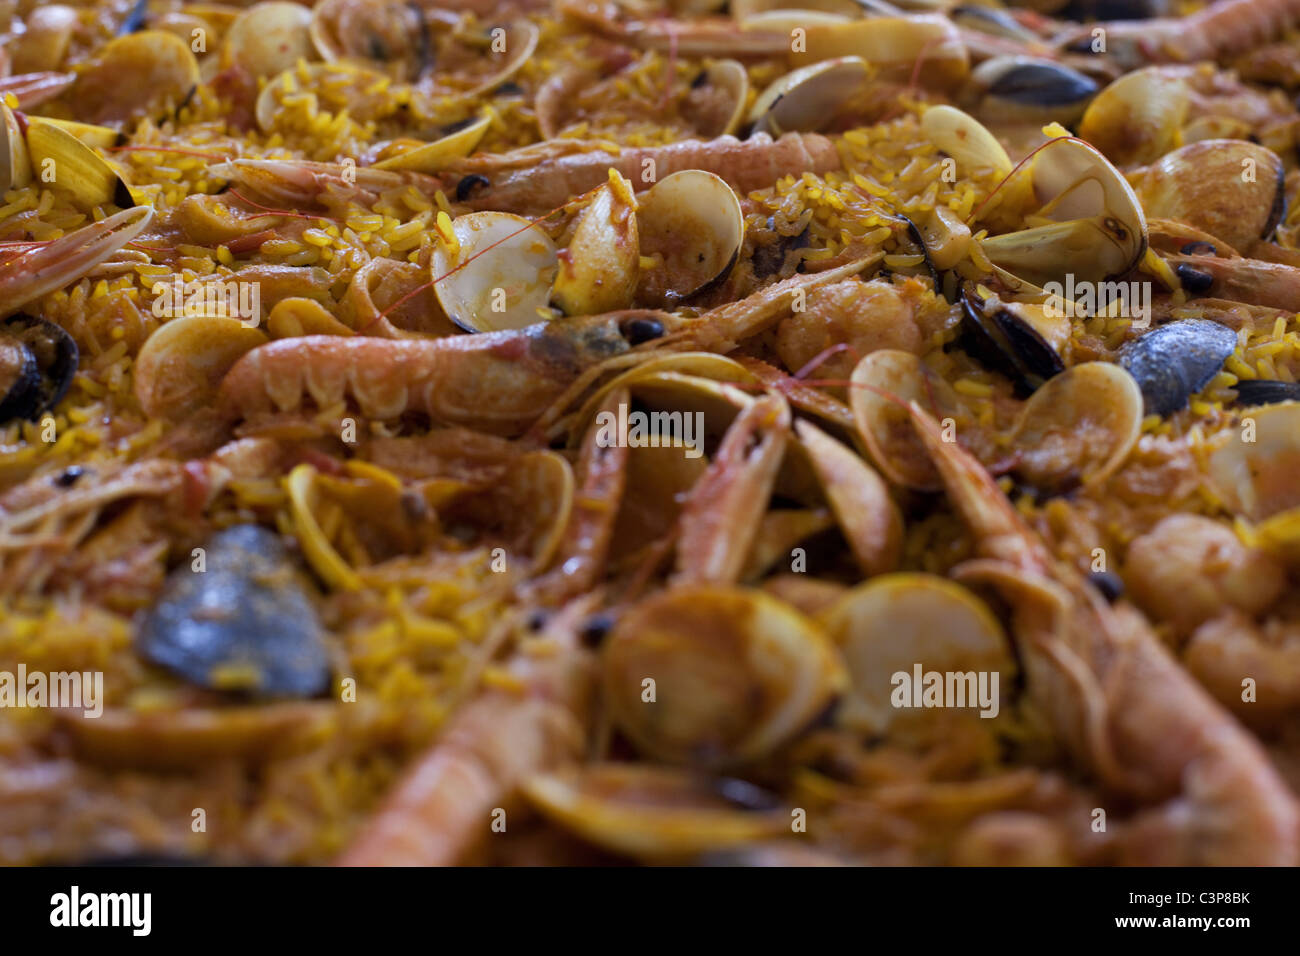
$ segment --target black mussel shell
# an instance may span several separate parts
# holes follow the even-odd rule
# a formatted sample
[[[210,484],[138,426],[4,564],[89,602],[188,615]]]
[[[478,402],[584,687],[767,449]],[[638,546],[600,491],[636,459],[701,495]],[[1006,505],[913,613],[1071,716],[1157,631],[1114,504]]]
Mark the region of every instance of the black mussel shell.
[[[1064,371],[1064,361],[1039,333],[1009,309],[991,309],[968,288],[962,295],[962,313],[961,334],[958,344],[980,363],[1007,376],[1013,383],[1017,396],[1024,397],[1031,394],[1047,379]]]
[[[204,547],[204,569],[198,572],[189,560],[170,575],[158,601],[145,618],[137,634],[137,648],[143,657],[194,683],[210,689],[240,692],[260,697],[311,698],[328,690],[331,677],[326,646],[316,612],[278,535],[257,525],[238,525],[215,534]]]
[[[7,422],[14,419],[27,417],[35,403],[40,377],[36,361],[30,350],[18,339],[4,335],[0,340],[0,390],[4,391],[0,402],[0,422]]]
[[[0,402],[0,422],[21,418],[34,419],[57,404],[66,394],[77,371],[79,354],[75,341],[58,325],[32,316],[18,315],[5,320],[0,334],[1,374],[0,387],[6,390]]]
[[[987,93],[995,98],[1022,105],[1039,107],[1072,106],[1089,102],[1101,89],[1094,79],[1068,67],[1048,61],[1013,62],[988,82]]]
[[[1279,403],[1289,401],[1300,401],[1300,383],[1269,380],[1242,380],[1234,388],[1237,393],[1237,404],[1245,406],[1255,406]]]
[[[1068,19],[1077,21],[1090,20],[1134,20],[1149,19],[1164,16],[1169,10],[1169,0],[1071,0],[1058,15]]]
[[[1119,362],[1135,379],[1143,394],[1146,413],[1167,416],[1187,406],[1191,396],[1206,386],[1236,347],[1237,335],[1233,330],[1219,323],[1201,319],[1185,319],[1161,325],[1124,346],[1120,351]]]

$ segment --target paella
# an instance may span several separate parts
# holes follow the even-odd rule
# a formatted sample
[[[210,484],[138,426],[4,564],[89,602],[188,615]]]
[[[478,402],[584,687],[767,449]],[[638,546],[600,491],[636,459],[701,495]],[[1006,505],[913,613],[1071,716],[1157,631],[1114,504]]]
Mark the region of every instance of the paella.
[[[254,864],[1295,865],[1300,855],[1300,231],[1300,2],[1285,0],[324,0],[317,3],[3,0],[0,25],[0,863],[155,860]]]

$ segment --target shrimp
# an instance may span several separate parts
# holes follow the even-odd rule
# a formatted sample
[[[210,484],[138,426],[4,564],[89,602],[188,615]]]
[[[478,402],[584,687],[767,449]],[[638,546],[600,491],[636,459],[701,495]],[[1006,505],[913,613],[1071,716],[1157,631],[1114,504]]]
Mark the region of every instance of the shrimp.
[[[1280,561],[1260,548],[1246,546],[1228,526],[1200,515],[1176,514],[1163,519],[1151,531],[1134,540],[1127,551],[1123,576],[1137,604],[1159,621],[1169,621],[1183,637],[1227,607],[1253,615],[1262,612],[1281,596],[1286,586],[1286,570]]]
[[[0,317],[11,315],[29,303],[78,280],[121,249],[141,233],[152,217],[152,209],[146,205],[123,210],[98,222],[47,243],[27,249],[0,267]]]
[[[579,455],[579,476],[580,486],[554,569],[540,579],[529,584],[528,590],[551,605],[593,589],[603,571],[613,535],[615,522],[626,484],[629,449],[624,445],[603,446],[600,442],[601,428],[594,423],[588,430]],[[615,388],[604,400],[599,411],[607,411],[617,416],[619,408],[628,406],[630,399],[627,388]]]
[[[725,17],[706,17],[683,21],[661,18],[636,21],[624,17],[618,3],[595,0],[557,0],[556,11],[603,37],[631,46],[667,52],[674,51],[685,56],[730,56],[777,57],[789,54],[791,43],[789,34],[779,30],[738,30],[733,19]]]
[[[1268,728],[1300,710],[1300,623],[1272,617],[1261,623],[1237,609],[1227,609],[1218,616],[1205,622],[1194,632],[1183,653],[1183,663],[1212,696],[1249,725]],[[1246,679],[1253,681],[1253,694],[1246,694]]]
[[[1214,256],[1188,255],[1168,255],[1163,257],[1174,270],[1181,266],[1212,278],[1212,284],[1202,295],[1250,305],[1265,306],[1294,312],[1296,303],[1300,298],[1300,267],[1248,258],[1222,258]]]
[[[1096,36],[1104,37],[1106,54],[1116,60],[1126,69],[1134,69],[1151,62],[1186,62],[1198,60],[1215,60],[1251,50],[1278,36],[1300,23],[1300,0],[1222,0],[1186,17],[1094,23],[1068,31],[1057,43],[1064,50],[1090,50]]]
[[[914,403],[910,406],[912,422],[942,478],[952,505],[973,534],[981,557],[955,570],[959,577],[988,581],[1014,606],[1012,633],[1027,673],[1028,692],[1073,755],[1115,792],[1145,806],[1123,826],[1115,847],[1123,863],[1152,865],[1295,865],[1300,859],[1300,807],[1258,743],[1180,667],[1133,608],[1109,605],[1076,570],[1054,559],[1044,542],[1031,532],[982,466],[958,444],[944,441],[936,422]]]
[[[754,401],[733,422],[706,473],[699,479],[679,517],[676,573],[670,583],[677,585],[738,582],[768,504],[790,433],[791,416],[788,404],[778,394]]]
[[[788,368],[797,371],[835,345],[847,345],[846,354],[832,355],[817,372],[820,378],[847,380],[858,358],[879,349],[895,349],[917,354],[924,352],[925,339],[916,318],[916,302],[890,282],[878,281],[862,284],[855,280],[817,288],[808,294],[805,309],[782,321],[777,329],[776,351]]]
[[[736,303],[729,303],[697,318],[682,318],[666,313],[637,310],[555,320],[521,329],[433,339],[392,339],[363,336],[310,336],[277,340],[247,352],[224,375],[218,396],[222,414],[230,420],[297,410],[308,395],[323,409],[353,398],[364,416],[383,419],[416,410],[440,422],[508,436],[521,434],[535,420],[545,422],[611,361],[628,362],[635,345],[650,343],[679,350],[731,351],[743,339],[764,331],[787,312],[798,290],[848,277],[880,259],[878,255],[822,273],[791,277]]]
[[[507,802],[525,779],[580,759],[594,683],[594,662],[579,641],[580,626],[596,601],[592,597],[573,602],[551,618],[542,633],[516,652],[505,667],[518,689],[495,689],[485,692],[458,711],[432,749],[416,765],[338,861],[343,866],[450,866],[461,860],[479,838],[489,835],[494,810]]]
[[[666,146],[622,149],[615,156],[602,150],[573,153],[519,169],[508,153],[502,159],[508,171],[495,180],[495,160],[471,160],[451,166],[447,172],[489,178],[490,185],[478,188],[465,205],[472,210],[499,210],[530,216],[539,216],[606,182],[611,167],[642,189],[673,173],[690,168],[716,173],[741,194],[772,186],[780,177],[811,172],[818,175],[842,168],[839,154],[832,140],[815,133],[789,133],[774,141],[765,133],[741,141],[728,135],[707,141],[687,141]]]
[[[367,418],[392,418],[408,411],[420,411],[441,422],[506,435],[521,433],[585,369],[629,351],[638,320],[647,321],[642,313],[612,313],[606,315],[542,323],[524,329],[435,339],[393,339],[369,337],[310,336],[273,341],[244,355],[226,375],[219,390],[224,409],[235,418],[297,409],[308,394],[324,409],[351,396]]]
[[[0,79],[0,95],[11,93],[17,98],[19,108],[23,110],[31,110],[59,96],[72,86],[76,79],[75,74],[50,71],[41,71],[14,75]]]
[[[210,173],[288,209],[311,209],[322,205],[322,197],[328,197],[369,206],[377,202],[381,193],[410,184],[432,199],[443,185],[441,180],[419,172],[381,170],[372,167],[296,160],[234,159],[212,166]],[[271,209],[267,213],[274,216],[277,210]]]

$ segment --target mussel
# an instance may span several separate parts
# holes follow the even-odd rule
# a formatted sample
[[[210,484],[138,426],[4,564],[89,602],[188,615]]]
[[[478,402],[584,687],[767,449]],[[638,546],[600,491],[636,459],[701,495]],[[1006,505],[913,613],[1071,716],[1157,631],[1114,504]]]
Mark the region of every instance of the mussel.
[[[973,71],[971,79],[975,89],[982,91],[979,112],[1002,121],[1009,120],[1074,123],[1101,88],[1094,79],[1056,61],[1026,56],[1001,56],[989,59]]]
[[[1205,319],[1187,319],[1168,323],[1146,333],[1121,349],[1119,362],[1137,381],[1143,395],[1146,413],[1167,416],[1187,406],[1191,396],[1204,388],[1220,369],[1237,344],[1237,334],[1227,326]]]
[[[1021,397],[1030,394],[1046,380],[1065,370],[1059,351],[1069,339],[1071,327],[1068,317],[1043,306],[1017,302],[1002,302],[993,298],[984,298],[968,287],[962,294],[963,317],[961,345],[977,360],[1011,379]]]
[[[215,534],[204,546],[201,567],[189,561],[171,573],[158,601],[145,618],[137,634],[137,649],[144,658],[202,687],[272,698],[310,698],[324,693],[330,685],[331,674],[323,633],[313,606],[278,534],[256,525],[237,525]]]
[[[66,393],[77,371],[79,354],[75,341],[59,326],[41,319],[21,314],[5,320],[0,328],[0,389],[4,390],[0,402],[0,423],[25,418],[34,420],[58,403]]]
[[[1255,406],[1280,403],[1288,401],[1300,401],[1300,383],[1271,380],[1242,380],[1233,387],[1237,394],[1237,404],[1245,406]]]

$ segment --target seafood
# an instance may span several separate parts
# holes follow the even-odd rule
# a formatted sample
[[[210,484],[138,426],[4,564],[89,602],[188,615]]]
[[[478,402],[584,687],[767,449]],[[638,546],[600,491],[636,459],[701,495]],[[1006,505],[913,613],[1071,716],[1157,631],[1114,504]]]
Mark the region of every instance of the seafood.
[[[718,175],[737,191],[744,193],[786,174],[807,172],[822,173],[839,168],[841,160],[832,143],[818,134],[787,134],[775,140],[763,133],[741,142],[727,135],[707,142],[687,142],[664,147],[623,149],[614,156],[602,151],[580,153],[546,160],[526,170],[514,170],[509,156],[478,161],[472,159],[452,166],[450,172],[485,177],[490,181],[465,204],[476,210],[492,209],[532,216],[544,214],[604,182],[611,167],[638,187],[647,187],[669,175],[689,169],[698,169]],[[648,171],[654,174],[649,181],[645,177]]]
[[[1022,0],[1010,5],[878,0],[250,0],[236,4],[164,0],[21,1],[0,11],[0,805],[0,864],[181,860],[244,865],[1300,865],[1300,605],[1292,586],[1300,573],[1300,48],[1296,0]],[[11,673],[48,674],[47,701],[10,708]],[[80,701],[58,674],[92,681]]]
[[[158,602],[142,626],[137,638],[142,656],[201,685],[221,690],[251,692],[259,695],[313,697],[329,687],[329,671],[323,637],[313,609],[304,591],[293,580],[280,539],[259,526],[236,526],[213,537],[203,548],[201,568],[184,567],[174,572]]]
[[[967,565],[961,579],[986,581],[1018,605],[1011,632],[1026,669],[1030,691],[1079,761],[1109,786],[1146,804],[1126,825],[1118,855],[1131,863],[1186,865],[1243,862],[1295,865],[1300,853],[1297,838],[1300,806],[1258,745],[1175,662],[1136,613],[1112,607],[1075,572],[1062,566],[1021,522],[984,469],[955,443],[944,442],[934,421],[913,404],[911,416],[957,510],[975,534],[980,557]]]

